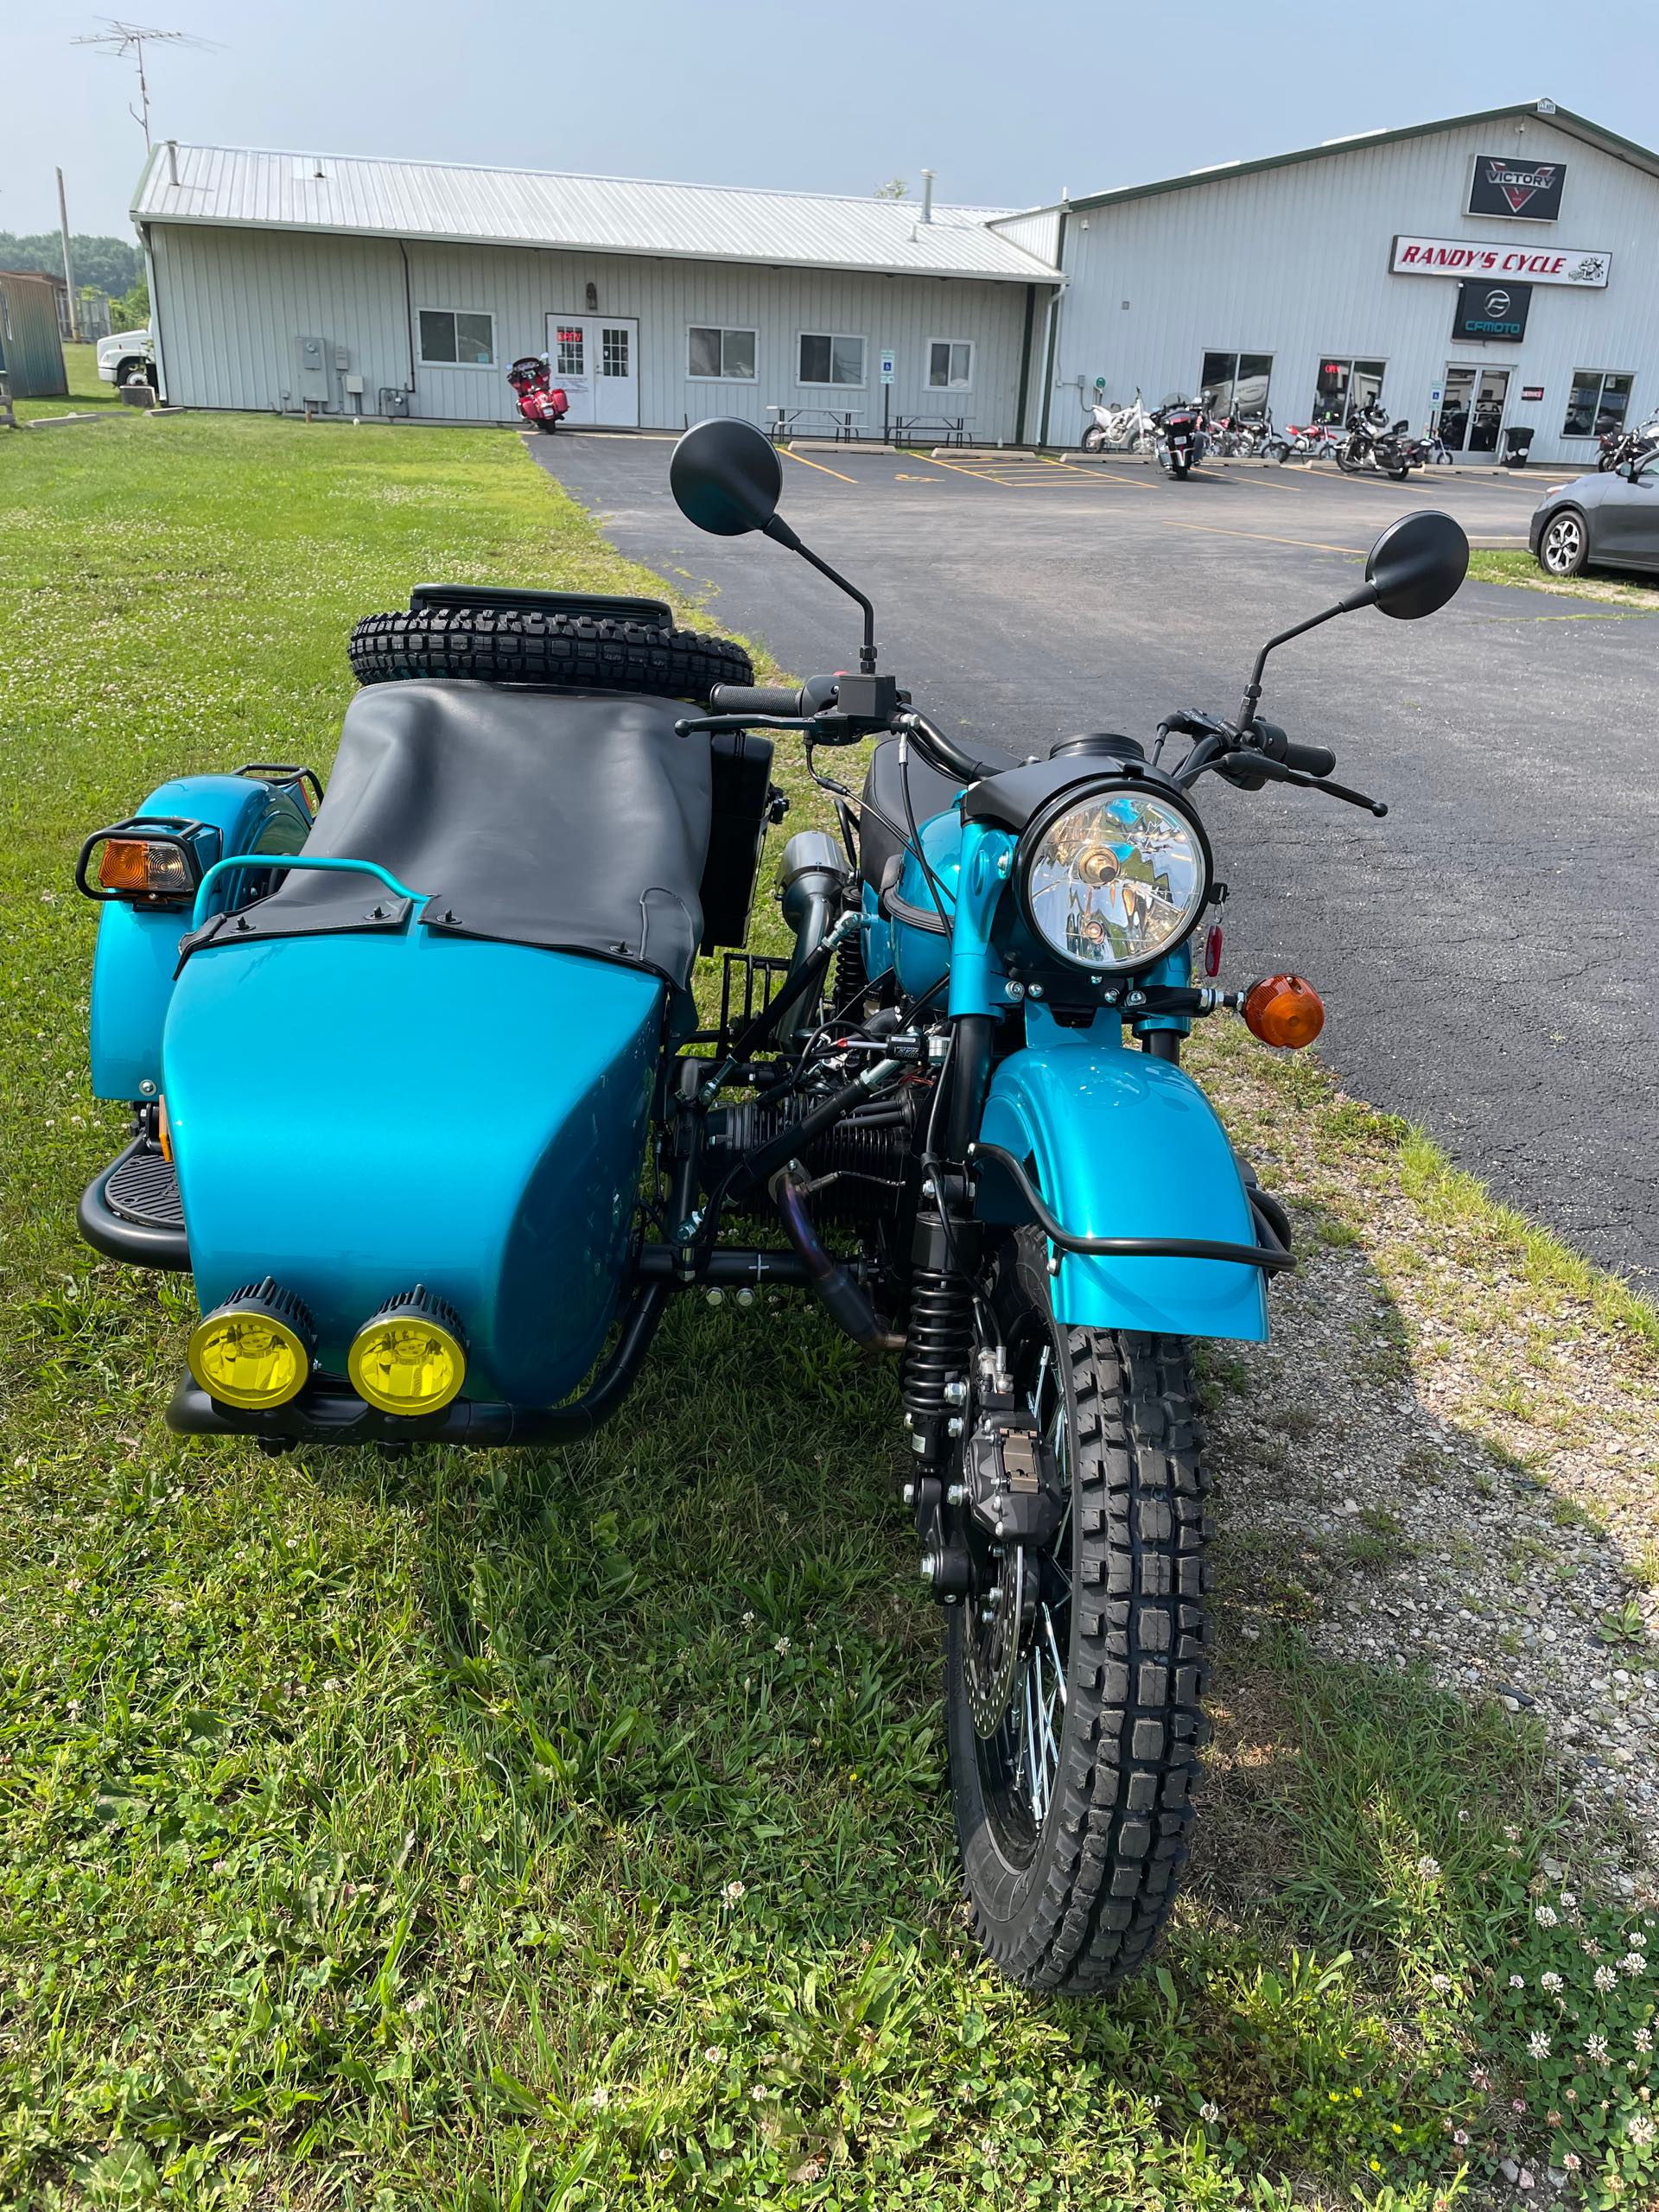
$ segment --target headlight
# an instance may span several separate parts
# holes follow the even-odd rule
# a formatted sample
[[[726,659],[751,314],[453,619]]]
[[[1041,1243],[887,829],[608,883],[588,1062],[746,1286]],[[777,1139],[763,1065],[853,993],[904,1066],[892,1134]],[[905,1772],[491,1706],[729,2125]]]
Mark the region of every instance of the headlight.
[[[1124,972],[1147,965],[1181,941],[1195,924],[1206,899],[1211,874],[1208,846],[1198,822],[1166,796],[1116,781],[1109,786],[1062,794],[1053,810],[1035,819],[1025,834],[1018,862],[1021,898],[1029,924],[1052,950],[1076,966],[1103,972]]]
[[[451,1307],[420,1286],[391,1300],[359,1330],[347,1352],[348,1377],[359,1395],[378,1409],[396,1414],[414,1416],[440,1411],[459,1394],[465,1378],[466,1359],[461,1324]]]
[[[301,1301],[268,1279],[241,1289],[202,1319],[188,1338],[188,1361],[194,1377],[213,1399],[238,1408],[256,1410],[277,1407],[296,1395],[309,1378],[315,1349],[315,1334],[309,1313]]]

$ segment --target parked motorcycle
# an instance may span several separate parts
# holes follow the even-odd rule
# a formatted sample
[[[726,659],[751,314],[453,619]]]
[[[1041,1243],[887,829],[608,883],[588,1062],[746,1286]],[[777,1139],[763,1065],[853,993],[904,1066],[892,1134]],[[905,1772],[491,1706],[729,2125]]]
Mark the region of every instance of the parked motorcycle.
[[[507,380],[515,391],[521,416],[540,431],[552,434],[569,410],[569,397],[563,389],[551,384],[549,359],[546,356],[527,356],[515,360],[507,372]]]
[[[778,513],[782,462],[754,426],[719,419],[677,442],[669,483],[690,523],[721,537],[758,531],[807,560],[863,610],[857,671],[761,688],[736,645],[677,630],[658,602],[462,585],[419,587],[407,613],[367,617],[350,643],[358,681],[326,795],[309,768],[266,764],[172,779],[82,848],[77,883],[103,903],[90,1019],[94,1090],[132,1107],[133,1138],[82,1196],[83,1234],[118,1260],[191,1273],[200,1307],[167,1420],[186,1434],[255,1438],[268,1452],[362,1444],[551,1445],[588,1435],[625,1398],[671,1296],[773,1286],[816,1297],[826,1325],[899,1367],[904,1477],[925,1582],[945,1611],[947,1739],[957,1828],[980,1942],[1006,1974],[1032,1988],[1099,1991],[1141,1964],[1169,1910],[1192,1821],[1205,1678],[1206,1486],[1187,1339],[1264,1338],[1268,1279],[1294,1264],[1286,1211],[1259,1185],[1179,1058],[1193,1021],[1236,1014],[1270,1046],[1306,1046],[1324,1020],[1313,987],[1287,972],[1222,988],[1217,867],[1195,792],[1211,773],[1246,794],[1270,784],[1387,812],[1258,713],[1268,654],[1322,621],[1369,606],[1402,620],[1431,613],[1459,588],[1469,549],[1449,518],[1414,513],[1377,539],[1362,585],[1262,646],[1233,718],[1185,709],[1166,716],[1153,750],[1116,733],[1009,752],[935,724],[878,661],[870,601],[804,546]],[[788,962],[743,953],[760,842],[782,805],[769,780],[775,732],[822,752],[876,740],[860,799],[831,782],[843,834],[791,836],[780,870]],[[703,1021],[690,988],[697,954],[725,948],[718,1016]]]
[[[1093,419],[1082,435],[1081,450],[1091,454],[1109,451],[1142,453],[1151,451],[1158,434],[1153,415],[1143,406],[1138,388],[1132,404],[1122,407],[1095,402],[1090,410]]]
[[[1306,426],[1287,425],[1283,434],[1275,433],[1264,441],[1262,449],[1263,457],[1282,464],[1294,458],[1316,460],[1334,456],[1342,440],[1331,424],[1311,423]]]
[[[1172,394],[1152,416],[1157,431],[1156,454],[1160,467],[1173,479],[1183,481],[1208,455],[1211,444],[1207,421],[1201,401]]]
[[[1645,461],[1659,450],[1659,413],[1631,429],[1609,431],[1599,437],[1597,470],[1604,474]]]
[[[1413,463],[1408,421],[1403,418],[1393,423],[1378,403],[1351,410],[1347,419],[1347,435],[1335,453],[1338,468],[1348,474],[1373,470],[1399,481],[1406,480]]]

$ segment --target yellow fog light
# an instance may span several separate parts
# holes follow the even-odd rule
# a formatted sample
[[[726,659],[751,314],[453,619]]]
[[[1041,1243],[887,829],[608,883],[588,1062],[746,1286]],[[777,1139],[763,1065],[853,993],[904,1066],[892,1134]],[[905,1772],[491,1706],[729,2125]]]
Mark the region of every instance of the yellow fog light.
[[[188,1365],[195,1380],[214,1400],[240,1409],[263,1409],[282,1405],[297,1395],[309,1378],[316,1339],[310,1316],[302,1302],[268,1277],[262,1282],[245,1287],[206,1315],[191,1333],[188,1348]]]
[[[419,1287],[389,1301],[358,1332],[347,1353],[347,1375],[357,1393],[371,1405],[391,1414],[415,1416],[441,1410],[460,1393],[467,1371],[464,1342],[460,1319],[448,1305]]]

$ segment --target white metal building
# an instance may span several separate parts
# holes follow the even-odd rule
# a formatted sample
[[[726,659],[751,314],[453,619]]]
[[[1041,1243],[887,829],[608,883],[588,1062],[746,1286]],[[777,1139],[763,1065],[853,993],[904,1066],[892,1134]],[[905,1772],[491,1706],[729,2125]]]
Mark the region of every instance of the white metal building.
[[[1532,457],[1576,463],[1593,461],[1598,431],[1659,409],[1659,156],[1543,100],[1408,129],[1382,130],[1266,160],[1228,164],[993,221],[998,233],[1062,269],[1066,283],[1043,338],[1043,373],[1033,375],[1027,434],[1058,446],[1077,442],[1096,390],[1113,398],[1206,391],[1217,406],[1270,407],[1279,425],[1340,420],[1355,400],[1373,397],[1419,429],[1437,416],[1448,442],[1473,460],[1497,454],[1510,428],[1533,430]]]
[[[836,417],[868,435],[889,417],[932,427],[955,421],[981,441],[1017,436],[1057,272],[1018,238],[990,227],[995,211],[885,200],[163,143],[148,162],[132,211],[146,251],[164,397],[188,407],[510,423],[517,412],[505,372],[516,356],[548,352],[575,423],[672,428],[718,413],[825,431]]]

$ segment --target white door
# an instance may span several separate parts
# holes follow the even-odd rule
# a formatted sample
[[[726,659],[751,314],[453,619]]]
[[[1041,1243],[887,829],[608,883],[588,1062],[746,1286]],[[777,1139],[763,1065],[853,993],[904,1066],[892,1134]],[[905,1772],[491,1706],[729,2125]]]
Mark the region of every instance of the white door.
[[[569,423],[626,427],[639,426],[638,321],[588,315],[569,316],[550,314],[547,318],[547,347],[551,383],[564,389],[569,402]]]

